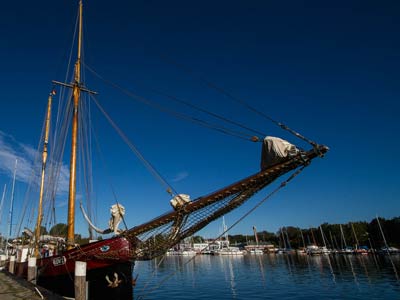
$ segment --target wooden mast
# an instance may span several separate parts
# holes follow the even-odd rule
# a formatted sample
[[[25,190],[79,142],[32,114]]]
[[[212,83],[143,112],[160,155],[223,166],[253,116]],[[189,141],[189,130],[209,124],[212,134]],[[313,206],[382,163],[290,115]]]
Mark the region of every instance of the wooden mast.
[[[89,90],[82,85],[81,78],[81,60],[82,38],[82,13],[83,9],[82,0],[79,0],[79,20],[78,41],[77,58],[74,70],[74,79],[73,83],[65,83],[53,80],[52,82],[55,84],[70,88],[72,88],[73,113],[72,120],[71,145],[70,168],[69,191],[68,205],[67,236],[67,250],[74,248],[74,238],[75,232],[74,228],[75,222],[75,209],[76,187],[76,168],[77,160],[78,138],[78,130],[79,126],[78,122],[79,118],[79,111],[80,95],[82,91],[92,94],[97,94],[96,92]]]
[[[39,246],[40,232],[43,214],[43,199],[44,189],[45,173],[46,165],[48,154],[48,144],[50,124],[51,114],[52,96],[54,95],[54,91],[52,91],[48,98],[47,115],[46,113],[45,131],[43,148],[42,157],[42,162],[41,179],[39,199],[39,203],[37,221],[35,233],[35,256],[39,258]]]
[[[78,112],[81,88],[80,76],[81,70],[81,56],[82,34],[82,1],[79,1],[79,26],[78,45],[78,49],[77,60],[75,64],[75,68],[73,88],[73,106],[72,129],[71,154],[70,161],[70,172],[69,189],[68,212],[68,219],[67,224],[68,228],[67,235],[67,248],[68,250],[74,247],[74,238],[75,230],[74,232],[75,218],[75,207],[76,185],[76,167],[77,157],[78,135]]]

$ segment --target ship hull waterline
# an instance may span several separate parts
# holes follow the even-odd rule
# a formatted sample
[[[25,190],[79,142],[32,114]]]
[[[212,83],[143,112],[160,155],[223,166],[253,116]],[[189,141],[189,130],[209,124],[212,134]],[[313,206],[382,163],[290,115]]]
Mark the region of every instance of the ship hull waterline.
[[[74,298],[75,292],[74,282],[75,266],[75,261],[83,261],[87,263],[86,279],[88,290],[88,299],[121,299],[128,300],[133,299],[133,279],[132,274],[134,266],[134,262],[132,256],[131,246],[128,240],[122,237],[117,237],[84,245],[64,252],[60,255],[42,258],[37,260],[37,275],[36,284],[58,295],[68,297]],[[17,263],[15,272],[17,276],[27,278],[27,262],[23,263]]]

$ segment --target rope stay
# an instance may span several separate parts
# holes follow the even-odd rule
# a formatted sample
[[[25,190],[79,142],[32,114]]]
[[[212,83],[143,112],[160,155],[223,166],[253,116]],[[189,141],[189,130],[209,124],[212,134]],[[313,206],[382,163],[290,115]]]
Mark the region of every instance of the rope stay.
[[[183,104],[196,110],[204,113],[230,124],[237,126],[254,133],[263,136],[267,134],[260,131],[253,129],[238,122],[229,119],[223,116],[207,110],[191,103],[185,100],[179,98],[175,96],[164,93],[166,92],[161,92],[154,89],[149,89],[154,92],[158,94],[169,98],[175,101],[176,102]]]
[[[135,154],[149,171],[161,184],[165,186],[167,191],[172,191],[176,195],[178,194],[167,181],[156,169],[143,155],[138,149],[128,138],[124,133],[111,118],[107,112],[104,109],[93,95],[90,96],[100,111],[105,117],[114,129],[120,136],[122,139]]]
[[[232,136],[249,141],[256,142],[260,141],[260,137],[240,131],[231,129],[223,126],[211,123],[201,119],[184,114],[163,106],[142,96],[136,94],[103,77],[87,65],[83,65],[97,77],[107,84],[118,90],[130,98],[145,104],[158,110],[171,115],[178,119],[182,119],[216,131],[218,131],[224,134]],[[212,116],[227,123],[229,123],[240,127],[244,129],[260,135],[265,136],[266,134],[256,130],[217,114],[206,110],[174,96],[168,95],[165,93],[159,92],[152,89],[152,91],[169,98],[175,101]]]
[[[282,129],[287,131],[298,138],[312,145],[316,149],[318,149],[318,144],[310,139],[307,138],[289,127],[283,123],[279,122],[271,117],[260,111],[254,107],[249,104],[241,98],[235,96],[221,87],[203,77],[199,77],[194,74],[194,71],[183,65],[175,61],[163,54],[159,54],[159,57],[164,61],[177,67],[183,71],[188,74],[193,78],[196,78],[202,82],[207,86],[226,96],[232,100],[242,105],[254,113],[270,121]]]
[[[107,171],[108,168],[104,155],[100,146],[99,140],[98,140],[96,132],[94,132],[93,137],[94,143],[98,154],[101,161],[101,163]],[[118,198],[116,194],[115,189],[110,176],[110,172],[106,171],[104,172],[110,183],[110,186],[111,192],[113,196],[114,200],[118,206],[119,209],[120,205]],[[123,223],[126,230],[128,229],[128,227],[126,223],[125,217],[121,214],[122,216]],[[95,129],[92,125],[90,129],[94,131]]]
[[[299,133],[290,128],[286,125],[282,123],[277,121],[271,117],[260,111],[255,108],[240,98],[234,96],[220,87],[204,79],[203,79],[207,84],[216,90],[219,91],[228,97],[237,102],[241,104],[247,108],[251,111],[261,116],[270,121],[282,129],[287,131],[298,138],[301,139],[310,144],[314,147],[316,147],[319,145],[317,143],[305,137]]]

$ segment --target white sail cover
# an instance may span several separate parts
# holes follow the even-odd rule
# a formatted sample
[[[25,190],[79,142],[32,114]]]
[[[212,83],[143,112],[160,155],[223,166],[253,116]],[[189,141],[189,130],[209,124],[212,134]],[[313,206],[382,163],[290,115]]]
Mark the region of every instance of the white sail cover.
[[[285,160],[290,157],[297,155],[299,151],[295,146],[287,141],[277,137],[266,136],[263,142],[261,158],[261,169],[263,170],[271,166],[281,162]]]
[[[170,200],[170,203],[174,209],[177,209],[185,204],[190,202],[190,196],[185,194],[178,194],[178,195],[174,197],[174,198]]]

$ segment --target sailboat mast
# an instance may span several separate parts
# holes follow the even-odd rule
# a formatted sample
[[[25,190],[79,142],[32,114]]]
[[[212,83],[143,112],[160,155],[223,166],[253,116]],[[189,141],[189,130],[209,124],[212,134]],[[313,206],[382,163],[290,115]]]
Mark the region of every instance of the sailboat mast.
[[[74,229],[75,221],[75,207],[76,185],[76,168],[77,158],[78,136],[78,112],[81,88],[81,58],[82,36],[82,0],[79,3],[79,26],[78,45],[78,49],[77,60],[75,64],[75,68],[73,88],[73,106],[72,129],[71,151],[70,166],[69,194],[68,207],[68,219],[67,223],[68,227],[67,234],[67,248],[69,249],[73,248],[74,244],[74,237],[75,233]]]
[[[224,216],[223,217],[223,223],[222,225],[223,229],[222,227],[224,237],[226,242],[227,240],[228,242],[228,240],[227,225],[226,227]]]
[[[325,238],[324,233],[321,226],[320,225],[320,230],[323,242],[324,246],[325,248],[326,246],[326,242]]]
[[[340,229],[342,237],[342,238],[345,248],[347,248],[347,244],[345,238],[342,226],[340,223]]]
[[[316,242],[314,234],[312,228],[310,228],[311,232],[314,245],[317,245]]]
[[[256,242],[257,247],[259,244],[258,236],[257,233],[256,228],[257,227],[253,226],[253,230]]]
[[[0,205],[0,225],[1,223],[2,215],[2,211],[5,197],[6,189],[6,185],[5,183],[3,190],[2,197]]]
[[[306,247],[304,237],[301,229],[299,229],[300,231],[301,237],[303,244],[304,250]]]
[[[359,248],[359,244],[357,236],[355,231],[354,228],[353,224],[351,222],[351,226],[355,239],[356,243],[356,247],[354,248],[358,249]]]
[[[389,254],[390,253],[389,250],[389,249],[384,233],[380,223],[379,218],[380,217],[376,216],[376,220],[377,220],[380,231],[386,248],[386,250]]]
[[[12,231],[13,213],[14,195],[15,184],[17,165],[18,161],[16,158],[15,163],[13,178],[13,182],[12,187],[10,204],[9,215],[9,230],[8,237],[11,237]]]
[[[286,241],[285,238],[284,233],[282,228],[280,228],[282,238],[284,247],[284,249],[287,249]]]
[[[43,214],[43,201],[44,189],[45,173],[46,165],[48,154],[48,145],[50,125],[51,114],[52,96],[55,94],[53,90],[48,97],[48,102],[46,118],[45,129],[44,141],[43,145],[42,158],[41,182],[40,186],[39,201],[37,220],[36,228],[35,233],[35,256],[38,257],[39,255],[39,247],[40,231],[42,222]]]

